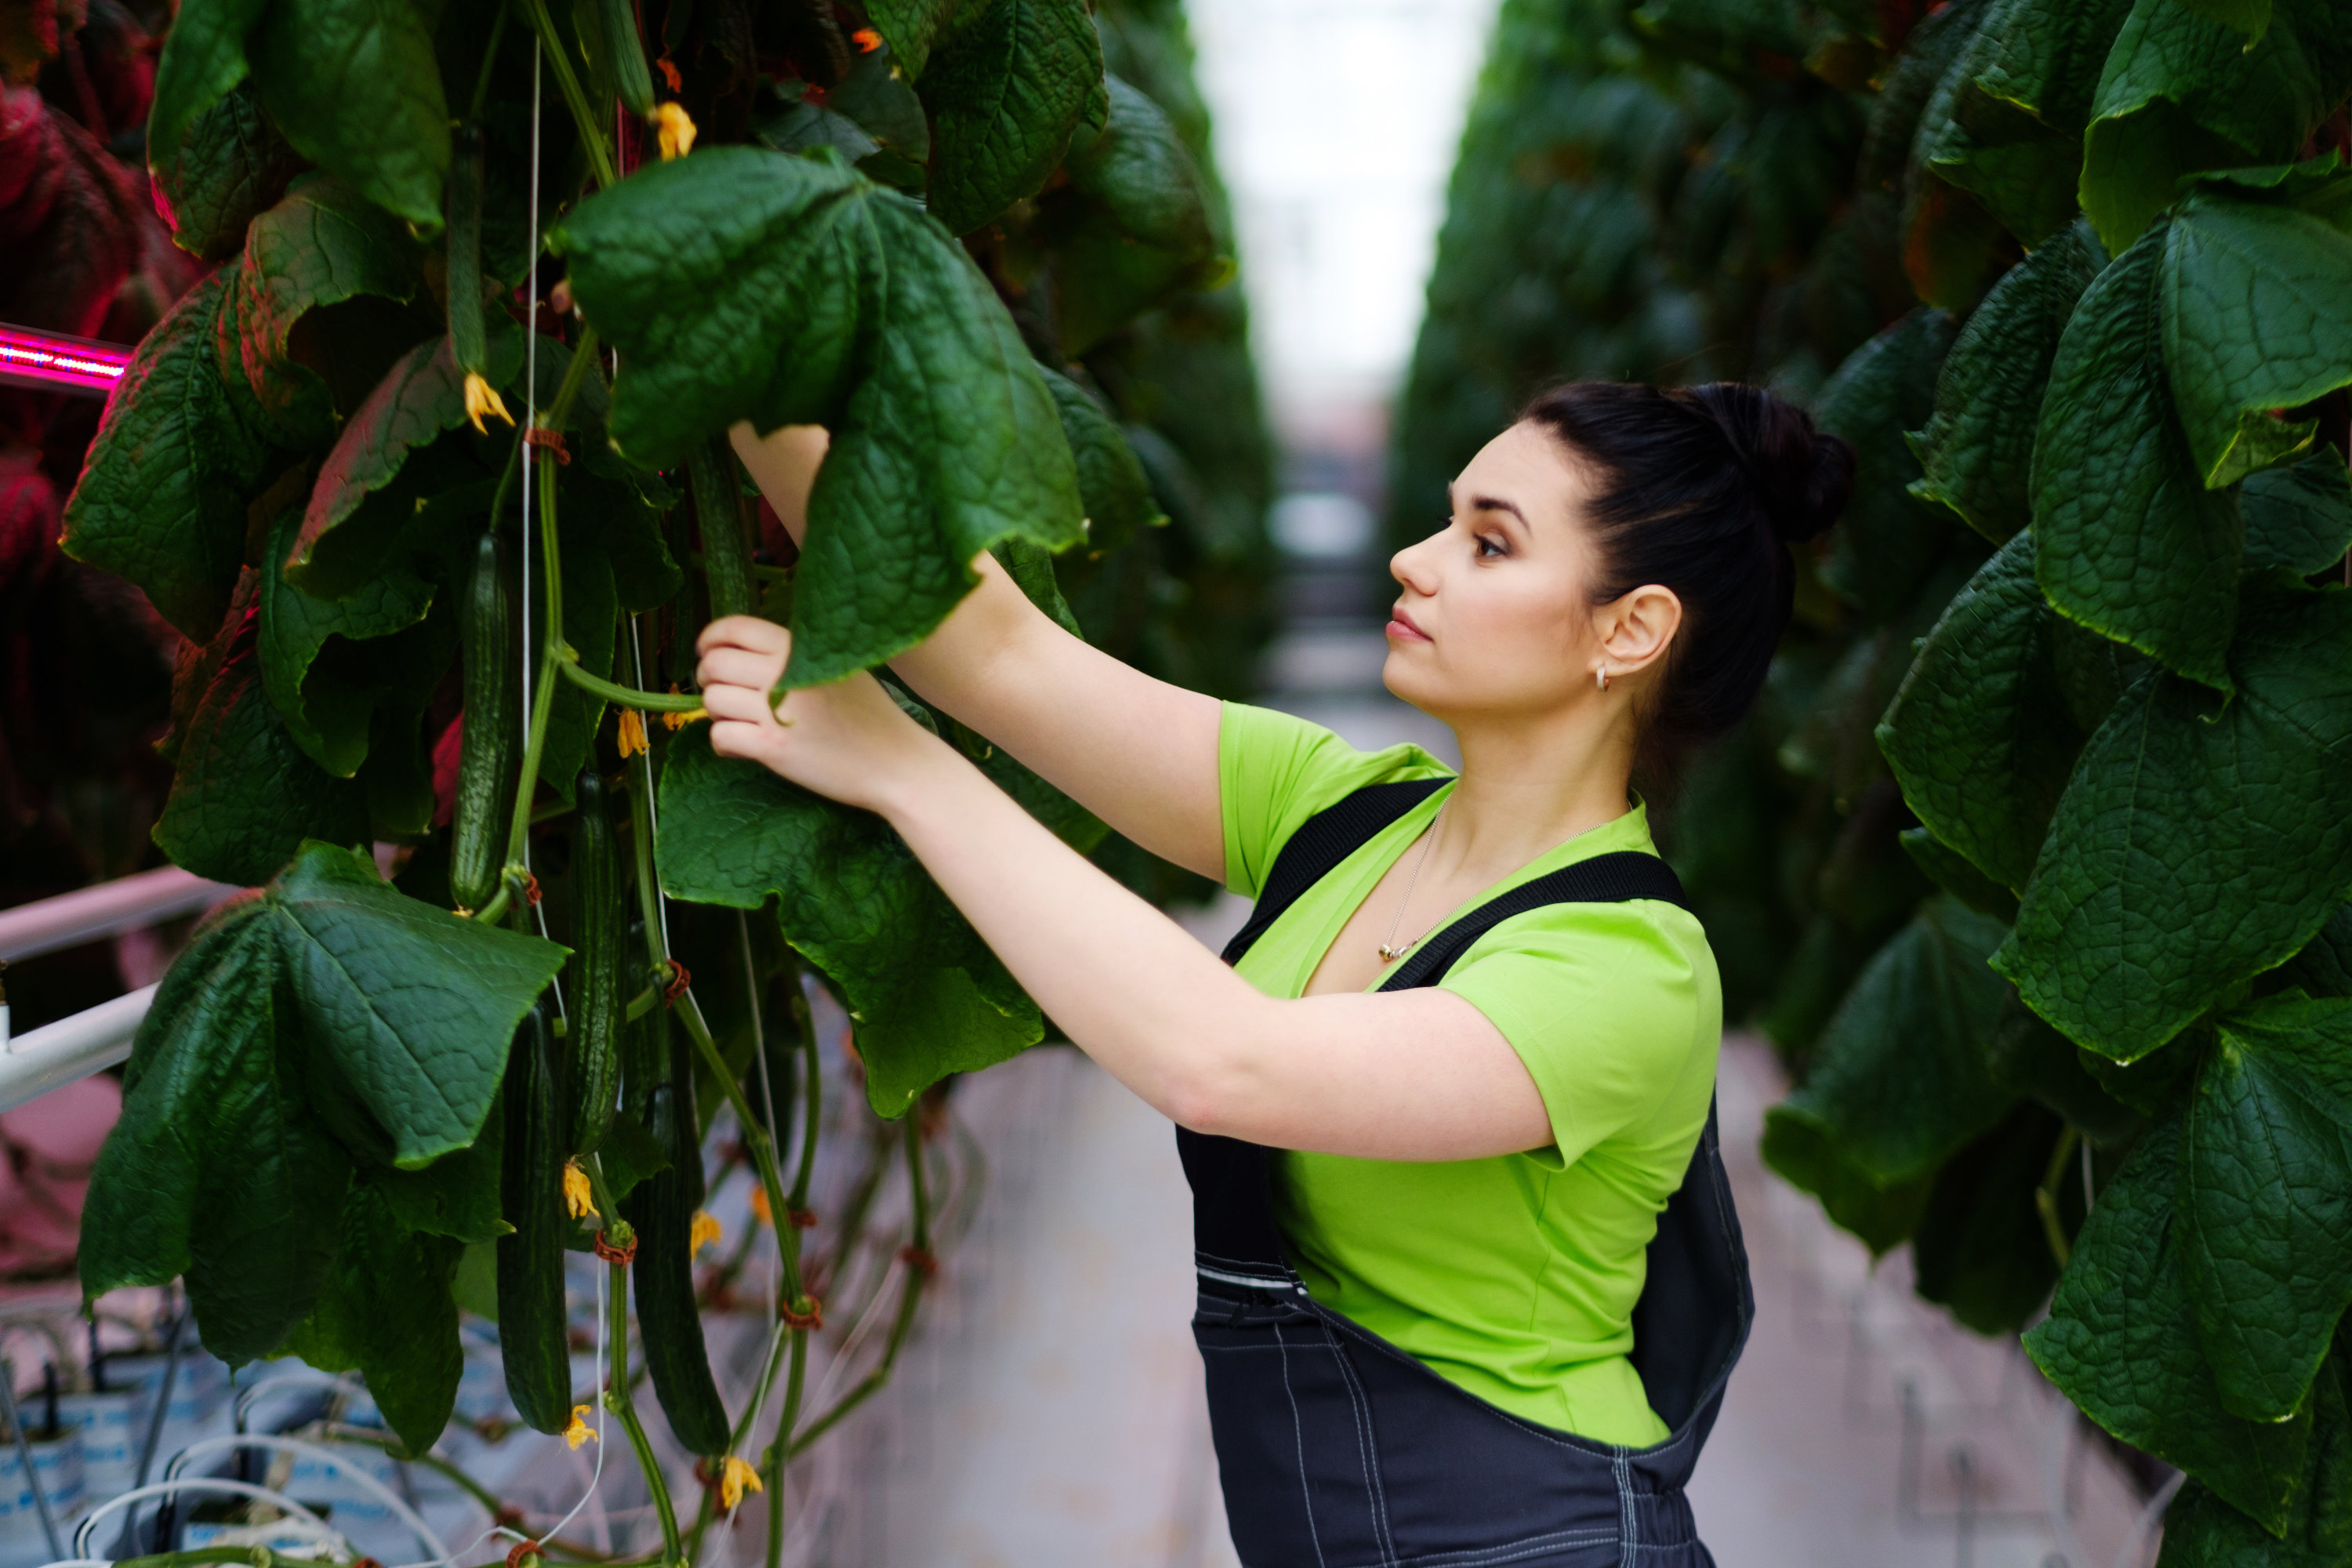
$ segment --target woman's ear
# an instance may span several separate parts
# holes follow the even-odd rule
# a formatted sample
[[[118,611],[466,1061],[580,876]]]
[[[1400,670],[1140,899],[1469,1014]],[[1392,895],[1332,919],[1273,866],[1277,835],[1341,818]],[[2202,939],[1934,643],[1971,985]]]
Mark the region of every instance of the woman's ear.
[[[1635,674],[1662,658],[1679,626],[1684,610],[1677,595],[1663,585],[1645,584],[1595,610],[1595,635],[1614,675]]]

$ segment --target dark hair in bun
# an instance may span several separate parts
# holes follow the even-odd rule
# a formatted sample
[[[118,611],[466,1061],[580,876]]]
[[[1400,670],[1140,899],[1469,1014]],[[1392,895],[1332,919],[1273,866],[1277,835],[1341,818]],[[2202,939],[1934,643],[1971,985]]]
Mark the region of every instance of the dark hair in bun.
[[[1544,392],[1522,415],[1548,429],[1594,471],[1599,481],[1584,514],[1601,565],[1593,602],[1606,603],[1646,584],[1666,586],[1679,597],[1685,611],[1662,683],[1644,714],[1637,773],[1654,788],[1668,786],[1686,752],[1736,725],[1756,698],[1792,609],[1795,567],[1787,544],[1814,538],[1834,522],[1850,497],[1855,456],[1844,439],[1817,429],[1808,413],[1762,389],[1733,382],[1666,389],[1639,384],[1578,382]]]

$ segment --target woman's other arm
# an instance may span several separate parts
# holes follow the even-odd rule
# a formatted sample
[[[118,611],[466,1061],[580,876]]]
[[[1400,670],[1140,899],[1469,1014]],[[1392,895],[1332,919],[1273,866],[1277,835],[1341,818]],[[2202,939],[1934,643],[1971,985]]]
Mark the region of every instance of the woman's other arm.
[[[1225,874],[1218,766],[1219,704],[1215,699],[1153,679],[1073,637],[1034,606],[985,551],[973,561],[982,581],[924,642],[891,659],[890,668],[909,688],[1025,764],[1134,842],[1171,861],[1223,883]],[[797,544],[805,533],[807,499],[827,444],[824,429],[787,426],[762,438],[740,423],[730,433],[735,449]]]

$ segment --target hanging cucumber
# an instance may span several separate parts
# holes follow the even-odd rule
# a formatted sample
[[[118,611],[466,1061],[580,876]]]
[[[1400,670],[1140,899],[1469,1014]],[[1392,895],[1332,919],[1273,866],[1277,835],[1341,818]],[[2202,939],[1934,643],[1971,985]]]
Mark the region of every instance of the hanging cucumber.
[[[516,657],[513,605],[507,578],[504,544],[494,530],[482,535],[460,610],[464,699],[461,753],[454,800],[449,890],[457,908],[467,911],[483,908],[496,893],[503,866],[512,794],[516,782]]]
[[[447,183],[446,280],[448,334],[453,362],[463,374],[466,412],[477,431],[484,431],[484,415],[495,414],[511,426],[513,420],[485,375],[488,366],[480,251],[485,153],[480,126],[470,122],[459,126],[453,136],[452,159]]]
[[[692,1067],[686,1042],[673,1034],[665,1078],[651,1096],[654,1131],[664,1140],[671,1159],[667,1168],[646,1180],[621,1204],[625,1216],[636,1230],[637,1247],[632,1274],[645,1359],[660,1405],[678,1443],[688,1452],[709,1458],[726,1454],[731,1439],[730,1424],[709,1370],[692,1278],[691,1226],[702,1175]]]
[[[525,1421],[541,1433],[562,1433],[570,1423],[572,1394],[564,1282],[566,1238],[574,1226],[564,1198],[565,1132],[561,1063],[541,1003],[527,1016],[512,1045],[502,1093],[507,1119],[501,1195],[504,1218],[516,1228],[497,1241],[496,1266],[501,1349],[509,1394]]]
[[[612,1124],[617,1104],[626,994],[626,910],[610,801],[602,777],[592,764],[577,776],[571,877],[572,899],[573,1003],[570,1021],[572,1152],[583,1157],[594,1152],[603,1142]]]
[[[628,112],[644,121],[655,113],[654,93],[633,0],[578,0],[573,14],[600,76],[608,77],[611,88]]]
[[[698,444],[689,453],[689,475],[699,529],[712,618],[756,612],[757,602],[733,455],[723,434]]]

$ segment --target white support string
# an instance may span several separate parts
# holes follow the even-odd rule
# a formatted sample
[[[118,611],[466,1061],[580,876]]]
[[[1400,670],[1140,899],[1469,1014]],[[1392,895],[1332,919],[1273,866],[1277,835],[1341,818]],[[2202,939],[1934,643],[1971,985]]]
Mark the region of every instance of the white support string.
[[[535,35],[529,187],[529,253],[526,310],[526,417],[521,440],[536,425],[536,356],[539,297],[539,235],[542,42]],[[520,662],[522,714],[527,727],[531,714],[533,651],[531,634],[530,557],[533,534],[533,452],[525,439],[520,453],[520,620],[522,654]],[[526,871],[530,863],[529,836],[525,833],[520,850]],[[519,785],[527,796],[534,791],[536,780],[525,779]]]
[[[637,686],[641,689],[649,689],[646,682],[638,630],[639,616],[632,615],[630,618],[631,645],[633,667]],[[655,906],[660,923],[664,952],[669,951],[669,930],[667,918],[667,900],[656,882],[655,889]],[[657,808],[652,792],[648,791],[646,802],[647,821],[657,841]]]

